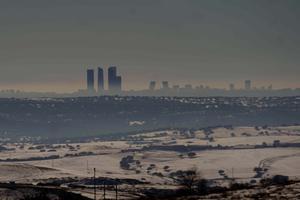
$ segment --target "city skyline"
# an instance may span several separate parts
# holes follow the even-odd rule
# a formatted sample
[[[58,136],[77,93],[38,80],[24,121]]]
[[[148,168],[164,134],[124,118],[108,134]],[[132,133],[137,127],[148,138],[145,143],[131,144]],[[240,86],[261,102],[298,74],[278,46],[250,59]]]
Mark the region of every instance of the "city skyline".
[[[65,80],[65,77],[60,77],[60,80],[52,81],[47,80],[46,75],[40,77],[41,81],[40,82],[24,83],[13,83],[9,84],[5,83],[0,83],[0,90],[5,90],[9,89],[25,91],[38,92],[50,92],[67,93],[76,91],[79,89],[84,89],[85,87],[86,80],[81,74],[91,67],[84,67],[76,77],[69,77],[69,80]],[[160,78],[147,79],[147,80],[137,76],[136,78],[139,79],[139,83],[137,85],[135,80],[128,78],[128,76],[124,76],[125,78],[123,82],[122,86],[124,90],[142,90],[149,87],[149,81],[154,80],[157,82],[167,80],[171,83],[182,85],[190,84],[195,86],[206,85],[214,88],[223,89],[228,88],[228,84],[233,83],[236,88],[243,88],[245,79],[237,78],[233,80],[232,79],[223,81],[217,80],[212,80],[210,81],[205,79],[201,80],[189,80],[191,79],[184,80],[168,79],[163,77],[157,76]],[[300,88],[300,83],[298,80],[293,84],[285,84],[285,81],[275,81],[275,82],[264,80],[255,79],[255,78],[250,80],[252,80],[257,88],[264,87],[271,85],[275,88],[280,89],[289,88],[293,89]],[[126,72],[124,73],[120,67],[119,68],[122,74],[126,74],[130,77],[134,75],[131,75]],[[4,76],[5,72],[0,75]],[[45,78],[45,80],[41,79]],[[97,67],[94,68],[97,69]]]
[[[195,90],[208,89],[206,90],[215,89],[233,91],[246,90],[244,91],[257,90],[273,90],[273,84],[266,85],[260,86],[254,85],[252,80],[244,80],[242,87],[237,87],[235,83],[228,83],[227,88],[215,88],[208,85],[199,84],[201,85],[186,84],[182,85],[173,82],[173,84],[166,80],[150,80],[149,83],[148,88],[143,88],[138,90],[128,89],[123,90],[122,87],[123,84],[121,75],[116,75],[118,74],[117,70],[118,70],[117,66],[111,65],[106,69],[102,67],[98,67],[97,70],[98,70],[97,79],[95,79],[94,69],[93,67],[89,67],[86,72],[87,72],[86,85],[87,83],[87,92],[91,94],[91,93],[98,94],[105,94],[105,92],[108,92],[117,94],[123,91],[143,91],[147,90],[151,91],[162,90],[177,90],[182,89]],[[300,89],[298,88],[275,88],[278,89]]]
[[[149,84],[154,81],[155,85],[155,89],[163,89],[163,82],[168,82],[170,88],[177,87],[181,88],[185,88],[185,86],[190,85],[194,88],[201,87],[207,87],[212,89],[235,90],[240,90],[246,88],[245,81],[250,81],[251,89],[266,89],[270,86],[275,89],[296,89],[300,88],[300,85],[296,84],[295,87],[285,87],[277,82],[277,84],[272,82],[264,81],[260,81],[256,79],[235,80],[221,81],[215,81],[217,82],[209,81],[194,80],[178,81],[171,81],[163,77],[150,80],[145,80],[137,87],[129,87],[132,85],[131,81],[134,82],[134,80],[130,80],[124,76],[123,76],[124,72],[120,72],[125,79],[121,84],[122,91],[138,91],[145,90],[149,89]],[[77,81],[71,89],[65,89],[64,84],[68,83],[59,81],[51,83],[46,83],[53,85],[47,91],[39,86],[41,85],[32,85],[34,86],[38,86],[31,89],[25,85],[17,85],[9,87],[4,84],[0,85],[0,91],[11,90],[29,92],[44,92],[67,93],[71,93],[75,92],[79,90],[83,90],[87,88],[87,76],[82,76],[83,73],[86,73],[91,70],[93,71],[93,76],[94,80],[90,84],[94,85],[94,91],[99,93],[99,85],[105,91],[109,91],[109,82],[108,80],[109,68],[116,67],[115,65],[102,64],[104,65],[90,65],[87,67],[82,67],[83,71],[81,72],[80,77],[76,77]],[[99,83],[99,76],[102,76],[102,78]],[[120,68],[118,65],[118,71]],[[122,77],[118,76],[120,78]],[[40,83],[42,85],[44,84]]]
[[[106,65],[98,65],[98,67],[89,66],[86,70],[87,71],[81,75],[85,80],[85,84],[81,85],[76,91],[62,93],[57,91],[53,91],[47,92],[11,90],[8,89],[4,90],[0,90],[0,97],[43,97],[71,97],[112,95],[131,96],[161,96],[196,97],[205,97],[203,96],[212,97],[210,96],[238,97],[244,96],[253,97],[288,96],[300,96],[300,88],[273,88],[272,84],[262,86],[258,86],[255,81],[247,79],[243,81],[242,86],[236,85],[236,82],[229,82],[225,88],[221,88],[211,87],[210,85],[200,84],[195,85],[191,84],[179,84],[176,82],[170,82],[167,80],[149,80],[147,87],[137,90],[123,88],[123,75],[118,71],[118,67],[115,65],[111,65],[108,67],[102,67]]]
[[[258,0],[246,1],[233,0],[229,1],[216,0],[190,1],[167,0],[161,1],[143,1],[129,0],[125,3],[119,0],[87,1],[74,0],[71,5],[67,2],[29,0],[25,2],[19,1],[18,5],[11,1],[1,1],[0,6],[1,19],[0,24],[0,89],[10,88],[31,91],[50,91],[69,92],[77,90],[85,81],[81,75],[84,70],[82,66],[94,66],[100,63],[116,63],[124,77],[124,89],[140,89],[148,87],[148,80],[166,80],[180,84],[207,85],[225,89],[230,81],[243,86],[243,80],[250,79],[259,85],[268,85],[272,83],[275,88],[300,87],[298,77],[300,73],[299,46],[300,29],[297,22],[300,17],[300,2],[295,0],[274,0],[270,3]]]
[[[86,89],[88,93],[93,94],[100,94],[104,92],[105,91],[109,91],[112,93],[120,93],[122,90],[122,76],[118,76],[117,67],[115,66],[111,66],[107,69],[107,73],[105,73],[103,68],[98,66],[97,71],[97,79],[95,79],[95,71],[91,66],[86,72]]]
[[[297,199],[300,185],[300,25],[300,0],[0,0],[0,199],[24,200],[51,199],[93,200],[106,199],[249,199]]]
[[[186,81],[182,83],[174,81],[170,81],[162,77],[162,79],[144,80],[144,84],[138,88],[132,88],[124,87],[125,83],[121,80],[126,79],[126,76],[117,76],[117,71],[118,67],[114,65],[94,65],[99,67],[95,67],[91,66],[84,68],[86,75],[81,74],[81,77],[77,88],[74,87],[74,90],[27,90],[22,88],[3,88],[2,89],[0,85],[0,91],[13,90],[17,91],[32,92],[51,92],[60,94],[67,93],[74,93],[74,92],[87,90],[90,93],[99,93],[107,91],[115,91],[112,93],[119,93],[122,91],[142,91],[147,90],[174,89],[174,88],[181,89],[188,89],[186,88],[194,89],[205,88],[209,89],[228,90],[228,91],[235,90],[262,90],[275,89],[279,90],[284,89],[299,89],[300,87],[276,87],[271,81],[264,85],[260,83],[255,80],[248,80],[250,79],[243,80],[224,82],[222,86],[217,84],[206,84],[200,80],[193,83]],[[115,77],[120,80],[112,80],[120,83],[118,83],[109,81],[110,76]],[[112,74],[110,75],[109,69],[112,69]],[[57,83],[52,83],[56,86]],[[120,85],[116,86],[115,84]]]

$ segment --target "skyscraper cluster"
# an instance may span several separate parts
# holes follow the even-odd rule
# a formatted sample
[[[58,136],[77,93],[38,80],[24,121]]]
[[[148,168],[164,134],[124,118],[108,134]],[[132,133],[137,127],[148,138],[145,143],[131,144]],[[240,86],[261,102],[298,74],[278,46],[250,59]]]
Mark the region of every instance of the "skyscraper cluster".
[[[108,68],[108,89],[109,93],[118,93],[122,91],[122,77],[117,75],[117,68],[118,67],[112,66]],[[96,92],[95,85],[95,80],[94,69],[88,69],[87,72],[87,91],[90,93],[94,93]],[[98,75],[97,89],[98,93],[103,93],[105,89],[104,78],[104,72],[103,68],[99,67],[98,66],[98,70],[97,77]]]
[[[104,69],[98,66],[97,81],[95,78],[94,69],[87,69],[87,89],[79,90],[79,94],[86,95],[127,95],[138,96],[140,95],[145,96],[149,95],[150,96],[265,96],[270,96],[274,94],[278,94],[279,95],[283,94],[287,95],[296,94],[300,91],[300,88],[293,91],[292,89],[274,90],[273,89],[272,85],[265,87],[253,87],[251,80],[245,80],[242,88],[236,88],[234,83],[230,83],[228,89],[216,88],[212,88],[208,86],[201,85],[194,87],[190,84],[187,84],[181,87],[180,85],[172,85],[167,81],[162,81],[158,84],[155,80],[150,81],[148,88],[143,90],[128,90],[122,91],[122,77],[118,75],[116,66],[110,66],[107,70],[107,79],[105,76]],[[105,80],[107,80],[107,87],[106,84]]]

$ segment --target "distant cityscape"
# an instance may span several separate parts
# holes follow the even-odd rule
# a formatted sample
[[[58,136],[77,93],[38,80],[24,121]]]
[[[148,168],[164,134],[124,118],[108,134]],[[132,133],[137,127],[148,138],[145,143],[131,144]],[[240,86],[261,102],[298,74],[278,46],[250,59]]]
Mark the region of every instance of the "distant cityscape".
[[[265,87],[257,88],[252,86],[252,80],[244,80],[244,88],[237,89],[234,83],[230,83],[227,89],[209,88],[211,87],[202,85],[194,87],[190,84],[187,84],[182,87],[179,85],[172,85],[171,87],[169,82],[165,80],[161,81],[161,85],[156,81],[150,81],[147,89],[137,91],[133,90],[125,91],[122,90],[122,77],[117,75],[117,66],[112,66],[108,68],[107,80],[107,90],[105,90],[104,73],[104,69],[98,66],[98,72],[97,89],[95,82],[95,73],[94,69],[87,69],[87,86],[86,90],[79,90],[79,94],[84,96],[86,95],[90,96],[101,95],[127,95],[150,96],[271,96],[275,95],[281,96],[288,95],[286,96],[300,95],[300,88],[296,89],[289,89],[291,88],[276,90],[273,89],[272,85]]]
[[[261,97],[272,96],[300,96],[300,88],[294,88],[274,89],[272,85],[265,87],[265,86],[258,88],[253,86],[252,80],[244,80],[244,88],[237,88],[234,83],[229,83],[228,88],[226,89],[215,88],[205,85],[194,86],[189,84],[182,86],[176,84],[174,85],[170,85],[169,81],[163,80],[161,82],[150,80],[148,88],[141,90],[122,90],[122,76],[118,75],[117,68],[116,66],[110,66],[107,70],[107,85],[106,87],[104,70],[101,66],[97,68],[97,81],[95,77],[95,69],[91,68],[91,67],[86,70],[86,88],[71,93],[41,92],[27,92],[12,90],[4,90],[0,91],[0,97],[69,97],[92,96],[114,95],[129,96],[166,96],[193,97],[216,96],[230,96],[234,97],[245,96]]]
[[[86,91],[82,90],[79,92],[86,93],[92,95],[101,94],[105,94],[108,92],[107,91],[111,94],[120,94],[122,91],[122,77],[117,75],[117,68],[116,66],[112,66],[108,68],[108,74],[107,78],[108,82],[108,89],[106,92],[105,88],[104,77],[104,69],[100,67],[98,67],[98,74],[97,86],[97,90],[95,87],[95,74],[94,69],[88,69],[87,72],[87,79],[86,77],[87,83],[87,87]]]

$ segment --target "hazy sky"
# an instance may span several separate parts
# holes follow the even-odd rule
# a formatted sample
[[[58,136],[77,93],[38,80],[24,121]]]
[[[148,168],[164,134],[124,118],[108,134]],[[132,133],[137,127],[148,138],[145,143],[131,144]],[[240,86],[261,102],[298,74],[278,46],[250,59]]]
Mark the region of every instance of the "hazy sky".
[[[0,0],[0,89],[9,88],[17,88],[27,90],[70,91],[85,87],[85,71],[88,66],[93,66],[114,64],[119,66],[120,73],[123,77],[125,88],[131,88],[136,89],[147,86],[150,80],[168,80],[173,84],[184,84],[191,83],[196,85],[207,84],[217,87],[227,87],[228,83],[232,82],[239,86],[244,79],[252,79],[258,86],[272,84],[276,87],[300,87],[300,0],[295,0]]]

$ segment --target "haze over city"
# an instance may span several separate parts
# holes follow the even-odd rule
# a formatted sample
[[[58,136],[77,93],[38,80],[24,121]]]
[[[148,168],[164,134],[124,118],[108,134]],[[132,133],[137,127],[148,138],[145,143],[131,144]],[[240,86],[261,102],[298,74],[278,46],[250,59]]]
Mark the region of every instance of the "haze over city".
[[[263,0],[242,1],[236,0],[224,1],[218,0],[212,1],[208,0],[204,1],[188,0],[189,1],[170,0],[158,1],[154,0],[144,1],[129,0],[125,2],[120,0],[86,1],[78,0],[68,1],[39,1],[35,0],[19,1],[7,1],[0,1],[0,89],[17,89],[29,91],[41,91],[70,92],[85,88],[86,81],[83,75],[90,66],[95,68],[102,64],[106,67],[113,65],[117,65],[123,79],[123,88],[127,90],[132,89],[143,89],[148,87],[149,81],[154,80],[159,81],[166,80],[173,84],[211,85],[211,87],[228,88],[228,83],[235,83],[236,87],[243,87],[244,80],[251,79],[258,87],[271,85],[275,88],[299,87],[300,60],[299,56],[300,50],[300,29],[298,23],[300,16],[300,1]]]
[[[300,28],[300,0],[0,0],[0,199],[19,200],[98,200],[106,199],[125,200],[220,200],[244,199],[251,200],[299,199],[300,195]]]

